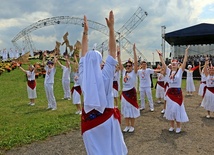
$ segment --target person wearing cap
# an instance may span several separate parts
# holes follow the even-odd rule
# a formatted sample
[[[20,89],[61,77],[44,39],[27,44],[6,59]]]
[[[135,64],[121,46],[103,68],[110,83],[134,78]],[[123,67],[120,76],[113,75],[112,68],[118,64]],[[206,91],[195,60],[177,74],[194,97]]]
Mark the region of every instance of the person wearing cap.
[[[206,84],[203,94],[203,99],[201,105],[206,111],[207,109],[207,114],[206,118],[210,119],[208,118],[212,117],[210,116],[210,112],[214,112],[214,68],[211,62],[210,63],[207,57],[205,62],[204,69],[204,73],[206,77]]]
[[[188,56],[188,53],[189,45],[185,51],[185,54],[182,65],[179,68],[178,61],[175,59],[174,58],[171,62],[172,69],[169,69],[166,65],[162,56],[162,54],[158,49],[157,51],[159,55],[159,57],[163,67],[165,68],[167,81],[169,86],[168,87],[166,94],[166,109],[164,115],[165,118],[170,121],[170,125],[169,132],[173,132],[175,130],[176,133],[180,133],[181,131],[181,123],[184,122],[188,122],[189,120],[184,105],[182,91],[181,86],[182,80],[182,76],[184,69],[185,69]],[[175,127],[175,122],[176,124],[176,130]]]
[[[121,61],[118,61],[122,74],[123,81],[123,85],[121,99],[121,112],[123,116],[125,119],[125,123],[126,127],[123,130],[123,132],[127,132],[131,133],[134,132],[135,128],[135,119],[140,116],[140,112],[137,100],[137,95],[136,88],[135,88],[137,76],[138,64],[135,44],[134,43],[133,48],[134,62],[133,62],[129,59],[125,64],[125,69],[121,63]]]
[[[27,77],[27,89],[28,97],[30,101],[29,104],[30,106],[34,106],[35,104],[35,100],[37,97],[36,87],[35,72],[36,68],[32,65],[29,65],[28,70],[23,69],[18,62],[17,65],[26,75]]]
[[[187,95],[193,95],[194,90],[195,92],[195,87],[193,79],[193,74],[194,70],[192,70],[192,65],[188,65],[187,69],[188,67],[188,69],[183,70],[187,73],[186,86]]]
[[[70,84],[70,77],[71,71],[70,62],[67,55],[65,57],[66,64],[64,65],[62,65],[59,61],[58,59],[57,61],[58,63],[61,67],[63,71],[62,74],[62,84],[64,93],[64,97],[62,99],[66,100],[70,100],[71,99]]]
[[[82,51],[80,60],[79,65],[79,78],[81,87],[83,94],[84,100],[81,118],[81,130],[83,139],[87,154],[90,155],[125,155],[128,153],[127,148],[124,141],[120,126],[120,114],[118,108],[114,108],[113,90],[112,86],[113,82],[113,78],[117,61],[115,60],[116,56],[116,43],[114,31],[114,16],[113,11],[110,11],[109,18],[106,18],[106,22],[109,29],[109,54],[105,62],[103,69],[101,71],[102,57],[101,53],[95,50],[95,48],[92,50],[88,50],[88,24],[86,16],[84,16],[84,30],[82,38]]]
[[[57,109],[57,105],[56,100],[54,94],[53,86],[54,84],[54,77],[56,72],[56,68],[55,67],[57,59],[54,56],[54,61],[52,61],[48,60],[46,66],[44,68],[46,71],[45,77],[44,84],[46,95],[48,101],[48,105],[47,109],[55,110]],[[47,55],[46,50],[43,55],[43,66],[45,63],[46,55],[46,53]]]

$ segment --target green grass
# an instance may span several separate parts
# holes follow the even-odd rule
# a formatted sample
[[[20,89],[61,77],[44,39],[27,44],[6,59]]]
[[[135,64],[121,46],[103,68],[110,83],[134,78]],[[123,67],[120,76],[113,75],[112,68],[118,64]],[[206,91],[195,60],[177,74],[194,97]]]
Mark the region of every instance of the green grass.
[[[0,150],[5,150],[9,149],[13,147],[20,146],[37,141],[46,139],[48,137],[56,135],[75,129],[80,130],[80,115],[75,115],[76,107],[72,103],[72,101],[62,100],[63,95],[63,91],[61,82],[62,70],[58,65],[57,70],[55,77],[54,92],[57,102],[58,109],[55,111],[46,110],[47,106],[47,102],[45,93],[44,88],[44,78],[40,76],[37,80],[37,93],[36,106],[28,106],[29,100],[27,97],[26,79],[24,74],[21,70],[17,69],[14,70],[9,73],[5,71],[0,77],[0,141]],[[156,101],[155,96],[155,88],[152,89],[154,102]],[[182,88],[185,88],[185,81],[182,81]],[[23,65],[23,68],[27,69],[27,65]],[[156,78],[153,81],[154,85],[156,82]]]
[[[0,149],[6,150],[16,146],[21,146],[21,145],[44,139],[50,136],[57,135],[61,133],[66,132],[72,129],[79,129],[80,121],[80,115],[75,115],[76,107],[72,103],[72,101],[64,100],[60,99],[63,97],[63,91],[61,81],[62,71],[60,67],[57,67],[57,71],[55,77],[54,92],[57,102],[58,109],[56,111],[46,110],[47,106],[47,102],[44,87],[44,78],[40,76],[37,80],[37,97],[35,106],[28,106],[29,100],[27,97],[26,79],[24,74],[21,70],[17,69],[14,70],[9,73],[5,71],[0,77],[0,128]],[[23,68],[27,69],[27,65],[23,65]]]

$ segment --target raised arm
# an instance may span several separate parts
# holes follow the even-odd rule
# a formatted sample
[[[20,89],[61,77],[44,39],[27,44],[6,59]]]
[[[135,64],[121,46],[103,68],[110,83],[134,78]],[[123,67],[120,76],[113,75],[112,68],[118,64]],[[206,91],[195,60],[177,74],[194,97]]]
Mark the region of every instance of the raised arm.
[[[116,42],[114,32],[114,16],[113,11],[110,11],[109,16],[109,18],[105,18],[106,20],[107,25],[109,29],[109,54],[114,58],[116,58]]]
[[[84,57],[88,50],[88,24],[86,16],[84,16],[84,24],[83,22],[84,26],[84,29],[82,37],[82,48],[81,57]]]
[[[190,46],[188,46],[185,51],[185,53],[182,65],[181,66],[181,67],[184,72],[186,65],[186,64],[188,57],[188,50]]]
[[[121,61],[121,53],[120,48],[121,47],[117,46],[117,57],[120,70],[122,71],[124,68]]]
[[[137,73],[138,69],[138,64],[136,50],[136,46],[134,42],[133,48],[134,60],[134,72]]]
[[[159,56],[159,58],[162,64],[162,66],[164,69],[165,72],[167,67],[164,60],[162,56],[162,52],[159,51],[161,50],[156,50]]]
[[[26,70],[21,67],[19,63],[17,63],[17,65],[22,71],[26,73]]]
[[[201,69],[201,62],[199,62],[199,74],[201,75],[202,70]]]
[[[42,65],[45,66],[45,63],[47,52],[45,51],[44,50],[43,57]]]
[[[204,68],[204,73],[206,77],[207,77],[209,73],[208,70],[209,64],[209,60],[210,59],[206,58]]]

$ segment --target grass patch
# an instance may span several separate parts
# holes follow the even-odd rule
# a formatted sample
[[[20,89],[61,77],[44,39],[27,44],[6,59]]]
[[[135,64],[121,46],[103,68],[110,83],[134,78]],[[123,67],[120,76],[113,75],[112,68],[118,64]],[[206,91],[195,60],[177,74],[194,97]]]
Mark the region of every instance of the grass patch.
[[[44,79],[42,76],[37,79],[37,93],[36,106],[28,106],[29,100],[27,97],[26,79],[25,75],[21,70],[17,69],[10,72],[4,72],[0,77],[0,115],[1,113],[0,122],[0,149],[5,150],[9,149],[13,147],[18,146],[47,138],[47,137],[57,135],[61,133],[66,132],[72,129],[80,129],[80,115],[75,115],[76,107],[72,103],[72,101],[64,100],[60,99],[63,97],[63,92],[61,80],[62,72],[61,68],[57,66],[57,70],[55,78],[54,92],[57,102],[58,109],[55,111],[46,110],[47,106],[47,101],[44,88]],[[23,65],[23,68],[28,69],[27,65]]]

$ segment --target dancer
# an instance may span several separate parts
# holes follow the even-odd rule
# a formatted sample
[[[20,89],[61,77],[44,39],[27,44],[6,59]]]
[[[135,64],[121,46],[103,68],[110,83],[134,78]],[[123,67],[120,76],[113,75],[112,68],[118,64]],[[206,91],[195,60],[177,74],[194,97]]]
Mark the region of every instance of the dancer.
[[[44,66],[46,67],[44,68],[46,71],[45,77],[44,84],[46,95],[48,101],[48,105],[47,109],[55,110],[57,109],[57,105],[56,100],[54,94],[53,86],[54,84],[54,78],[56,71],[56,67],[55,67],[57,59],[55,58],[57,57],[54,57],[54,61],[48,61],[46,65],[47,66],[45,66],[45,62],[47,53],[46,50],[43,55],[43,66]]]
[[[136,88],[135,87],[137,74],[138,66],[136,51],[136,47],[134,43],[133,48],[134,60],[134,64],[132,61],[128,60],[125,64],[125,70],[120,60],[119,63],[118,61],[122,73],[123,75],[123,85],[121,99],[121,112],[123,115],[125,119],[126,128],[122,131],[124,132],[134,132],[135,128],[134,127],[135,123],[135,119],[140,116],[139,105],[138,107],[137,96]]]
[[[183,71],[186,71],[187,75],[186,83],[186,87],[187,95],[194,95],[192,94],[195,90],[195,87],[193,79],[193,71],[195,70],[192,70],[192,65],[188,65],[187,69],[188,68],[188,70],[186,69]]]
[[[25,71],[25,73],[27,77],[27,87],[28,97],[30,101],[29,104],[30,106],[34,106],[35,104],[35,100],[37,97],[36,87],[35,74],[36,69],[33,65],[29,65],[28,70],[23,69],[18,62],[17,65],[24,73]]]
[[[81,58],[79,64],[79,76],[80,82],[84,97],[84,104],[82,112],[81,123],[82,134],[87,154],[92,155],[126,155],[128,152],[124,141],[119,122],[120,118],[120,114],[118,109],[114,107],[114,100],[112,94],[113,89],[112,88],[113,78],[117,61],[115,60],[116,56],[116,43],[114,31],[114,16],[112,11],[110,11],[108,20],[106,17],[107,25],[109,29],[109,55],[106,60],[105,65],[101,71],[101,66],[102,58],[101,53],[95,50],[88,50],[88,24],[86,16],[84,16],[84,30],[82,38],[82,49]]]
[[[206,60],[204,68],[204,73],[206,77],[206,83],[205,90],[203,95],[203,99],[201,105],[206,111],[207,109],[207,114],[206,118],[210,119],[208,118],[212,117],[210,116],[210,112],[214,112],[214,68],[211,62],[210,63],[209,65],[209,61],[207,57]]]
[[[157,75],[157,79],[156,94],[156,98],[159,100],[156,102],[161,103],[162,99],[164,99],[165,90],[164,92],[165,85],[164,87],[165,83],[165,80],[166,82],[165,77],[165,73],[166,73],[163,67],[162,67],[159,74],[158,72]]]
[[[66,54],[65,58],[66,64],[65,66],[63,65],[57,60],[58,63],[61,67],[63,71],[62,76],[62,83],[64,94],[64,98],[61,98],[65,100],[69,100],[71,99],[70,84],[70,77],[71,71],[70,62],[68,57]]]
[[[118,95],[119,97],[118,93],[119,89],[120,76],[119,72],[120,70],[119,63],[116,67],[113,80],[113,93],[115,106],[117,109],[118,105]],[[120,54],[120,49],[118,45],[117,48],[117,54],[118,62],[121,61]]]
[[[75,114],[80,114],[80,115],[82,114],[81,99],[82,90],[81,89],[79,79],[78,62],[75,54],[74,57],[74,61],[71,61],[72,66],[74,75],[74,84],[71,91],[72,94],[73,104],[76,105],[77,111],[76,110]]]
[[[176,123],[176,133],[180,133],[181,131],[181,122],[185,122],[189,121],[188,117],[186,113],[184,105],[182,92],[181,87],[182,79],[182,75],[186,65],[188,54],[189,45],[185,51],[185,55],[183,61],[183,63],[179,69],[178,62],[176,59],[173,59],[171,63],[172,65],[172,69],[167,68],[162,56],[162,54],[161,52],[157,50],[158,53],[163,67],[165,68],[166,72],[167,80],[169,84],[169,87],[166,93],[166,109],[164,115],[165,118],[170,121],[170,126],[169,130],[170,132],[174,131],[175,125],[175,121]]]
[[[201,62],[199,62],[199,72],[201,76],[201,80],[199,88],[198,93],[199,96],[203,96],[204,90],[205,85],[206,87],[206,77],[204,73],[204,67],[202,70],[201,67],[202,69]]]

